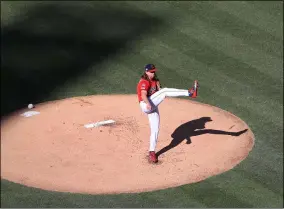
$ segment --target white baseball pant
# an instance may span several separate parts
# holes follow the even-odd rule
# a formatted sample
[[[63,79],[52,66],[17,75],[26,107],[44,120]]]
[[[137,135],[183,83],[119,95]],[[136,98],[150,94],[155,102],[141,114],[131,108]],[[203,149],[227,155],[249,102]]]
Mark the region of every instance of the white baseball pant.
[[[171,88],[162,88],[162,89],[150,96],[148,99],[151,104],[152,108],[149,112],[146,107],[146,103],[143,101],[140,102],[140,106],[142,111],[148,115],[151,133],[150,138],[150,144],[149,151],[155,151],[156,146],[158,138],[160,122],[160,117],[159,113],[158,106],[166,97],[174,97],[185,96],[189,96],[189,94],[188,90]]]

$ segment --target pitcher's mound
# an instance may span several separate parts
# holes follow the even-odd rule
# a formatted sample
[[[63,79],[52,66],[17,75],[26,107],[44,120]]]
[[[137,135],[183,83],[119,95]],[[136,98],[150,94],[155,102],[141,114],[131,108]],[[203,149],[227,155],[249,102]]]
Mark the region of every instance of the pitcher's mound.
[[[159,157],[159,163],[152,165],[147,160],[150,131],[147,115],[141,112],[136,95],[118,95],[110,96],[104,95],[73,98],[37,104],[33,110],[41,113],[30,117],[24,117],[20,115],[29,109],[21,110],[6,118],[1,120],[1,177],[14,182],[33,187],[56,191],[97,194],[108,193],[128,193],[157,190],[200,181],[231,169],[247,157],[254,144],[254,136],[248,126],[241,120],[235,116],[218,108],[196,102],[188,99],[168,98],[159,106],[160,114],[160,131],[157,146]],[[114,125],[86,129],[83,125],[109,119],[116,121]]]

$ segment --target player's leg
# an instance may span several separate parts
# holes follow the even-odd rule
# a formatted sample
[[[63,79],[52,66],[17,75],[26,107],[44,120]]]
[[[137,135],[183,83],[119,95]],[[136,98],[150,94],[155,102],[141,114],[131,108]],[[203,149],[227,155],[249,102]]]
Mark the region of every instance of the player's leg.
[[[140,102],[140,106],[143,112],[148,113],[155,111],[155,110],[160,103],[167,97],[171,97],[188,96],[194,98],[197,96],[197,92],[198,86],[199,86],[197,80],[196,82],[195,80],[194,85],[190,90],[182,89],[168,88],[164,88],[155,93],[148,98],[150,103],[151,103],[152,109],[151,111],[147,110],[146,106],[147,106],[145,102]]]
[[[154,163],[158,161],[155,152],[156,146],[158,139],[159,131],[160,121],[160,117],[158,108],[155,108],[157,109],[153,112],[148,114],[150,128],[151,132],[150,139],[149,156],[149,161],[154,162]]]
[[[150,146],[149,151],[155,151],[156,146],[159,132],[160,121],[159,110],[157,109],[153,112],[146,115],[148,115],[149,123],[151,131],[150,140]]]
[[[190,96],[190,94],[189,90],[183,89],[168,88],[164,88],[150,96],[150,99],[155,106],[157,106],[167,97],[173,97],[186,96]]]

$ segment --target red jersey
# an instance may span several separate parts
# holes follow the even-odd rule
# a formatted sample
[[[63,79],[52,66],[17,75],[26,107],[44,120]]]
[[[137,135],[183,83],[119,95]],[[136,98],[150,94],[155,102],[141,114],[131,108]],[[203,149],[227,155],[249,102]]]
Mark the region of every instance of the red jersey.
[[[142,101],[143,101],[141,94],[142,89],[147,91],[147,97],[151,96],[153,94],[158,91],[157,82],[158,81],[152,80],[154,81],[149,81],[145,79],[143,79],[141,78],[137,86],[137,94],[139,102]]]

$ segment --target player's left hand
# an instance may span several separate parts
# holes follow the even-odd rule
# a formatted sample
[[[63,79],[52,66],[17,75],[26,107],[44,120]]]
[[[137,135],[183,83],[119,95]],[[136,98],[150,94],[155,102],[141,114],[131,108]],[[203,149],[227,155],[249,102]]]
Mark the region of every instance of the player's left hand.
[[[149,109],[149,112],[152,108],[150,104],[147,104],[146,107],[148,111]]]

